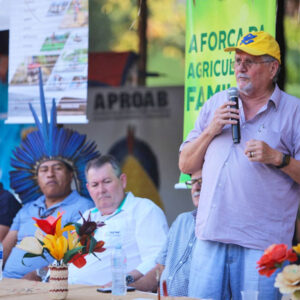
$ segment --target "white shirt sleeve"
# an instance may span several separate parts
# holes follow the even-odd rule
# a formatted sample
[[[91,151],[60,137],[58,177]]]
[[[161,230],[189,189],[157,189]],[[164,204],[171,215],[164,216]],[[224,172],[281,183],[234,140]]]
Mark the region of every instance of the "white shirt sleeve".
[[[136,269],[143,274],[145,274],[152,269],[155,265],[155,260],[158,254],[161,250],[166,240],[168,231],[168,226],[166,218],[162,210],[157,206],[149,202],[150,205],[144,206],[140,206],[138,210],[135,215],[137,219],[136,220],[136,226],[135,230],[136,238],[137,243],[141,257],[141,262]]]

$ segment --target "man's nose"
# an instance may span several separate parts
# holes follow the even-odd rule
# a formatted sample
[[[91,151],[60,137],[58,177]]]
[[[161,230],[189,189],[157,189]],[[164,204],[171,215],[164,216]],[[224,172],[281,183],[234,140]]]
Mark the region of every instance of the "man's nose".
[[[53,169],[49,168],[47,172],[47,176],[50,177],[54,176],[55,173]]]
[[[100,183],[98,186],[98,192],[102,194],[103,193],[105,193],[106,189],[105,184],[104,183]]]
[[[197,189],[201,189],[202,184],[203,183],[199,181],[195,183],[195,185]]]

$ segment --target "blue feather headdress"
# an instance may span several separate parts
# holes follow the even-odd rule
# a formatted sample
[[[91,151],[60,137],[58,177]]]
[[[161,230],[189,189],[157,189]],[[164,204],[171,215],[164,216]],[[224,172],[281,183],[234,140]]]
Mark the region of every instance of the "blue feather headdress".
[[[86,188],[86,183],[84,171],[85,166],[88,161],[100,155],[100,153],[96,150],[97,146],[94,142],[86,142],[86,136],[70,129],[58,128],[56,121],[56,106],[53,98],[51,113],[50,124],[48,122],[45,100],[43,89],[42,74],[40,68],[39,72],[40,102],[41,107],[42,123],[40,122],[36,113],[31,104],[29,106],[34,118],[37,130],[30,133],[27,136],[22,142],[20,146],[13,151],[14,156],[11,160],[11,165],[16,169],[10,172],[10,185],[19,196],[23,204],[37,199],[42,194],[37,181],[37,173],[40,163],[51,160],[60,160],[72,168],[74,176],[77,191],[83,196],[90,197]]]

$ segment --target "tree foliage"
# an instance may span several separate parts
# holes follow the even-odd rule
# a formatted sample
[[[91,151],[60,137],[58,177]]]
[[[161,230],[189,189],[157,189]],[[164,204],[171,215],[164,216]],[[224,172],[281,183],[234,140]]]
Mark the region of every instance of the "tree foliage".
[[[286,13],[285,17],[284,22],[285,31],[284,31],[287,48],[286,57],[286,69],[287,73],[286,84],[286,91],[298,97],[300,97],[300,43],[299,44],[300,38],[300,0],[287,0],[285,4],[286,4]]]
[[[132,50],[138,52],[138,34],[137,32],[139,8],[139,0],[90,0],[90,51],[125,51]],[[147,34],[149,50],[150,52],[158,49],[167,55],[184,58],[185,32],[185,4],[177,0],[147,0],[148,10],[148,27]]]

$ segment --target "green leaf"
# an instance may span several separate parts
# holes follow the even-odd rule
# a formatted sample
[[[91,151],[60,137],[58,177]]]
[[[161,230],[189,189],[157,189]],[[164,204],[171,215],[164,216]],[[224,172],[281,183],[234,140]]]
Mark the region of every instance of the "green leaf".
[[[76,233],[79,235],[79,231],[82,225],[83,224],[77,223],[72,224],[75,226]]]
[[[100,262],[101,260],[93,251],[91,254],[96,257]]]
[[[38,239],[37,239],[39,243],[43,246],[44,246],[44,242]]]
[[[80,246],[80,247],[73,248],[73,249],[66,252],[63,258],[63,262],[66,264],[67,263],[71,260],[73,256],[77,254],[83,247],[84,246]]]
[[[75,224],[73,222],[69,222],[63,226],[63,228],[68,227],[66,226],[73,225],[74,227]]]
[[[96,239],[92,236],[90,238],[90,242],[89,253],[92,253],[97,243]]]
[[[43,258],[47,261],[46,257],[42,254],[41,254],[25,253],[22,259],[22,263],[24,266],[28,266],[24,263],[24,258],[26,258],[39,257],[39,256]]]

